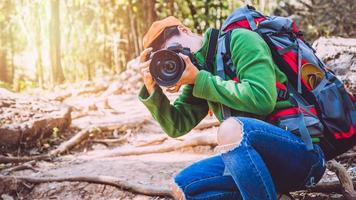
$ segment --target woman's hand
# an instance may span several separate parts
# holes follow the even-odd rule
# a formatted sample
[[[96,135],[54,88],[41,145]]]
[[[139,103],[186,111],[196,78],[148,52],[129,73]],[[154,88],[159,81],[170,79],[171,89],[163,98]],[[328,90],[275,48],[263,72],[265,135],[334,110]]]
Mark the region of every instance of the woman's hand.
[[[195,83],[196,77],[199,71],[197,67],[192,63],[189,57],[181,53],[179,53],[179,55],[184,61],[186,66],[185,70],[182,75],[180,79],[176,84],[176,85],[167,89],[167,91],[172,93],[177,92],[178,92],[180,88],[182,85],[193,84]]]
[[[148,60],[149,56],[152,51],[152,48],[147,48],[141,53],[140,58],[140,65],[139,63],[142,78],[143,78],[144,83],[147,90],[150,95],[153,93],[156,83],[151,75],[149,70],[149,66],[151,61],[151,59]]]

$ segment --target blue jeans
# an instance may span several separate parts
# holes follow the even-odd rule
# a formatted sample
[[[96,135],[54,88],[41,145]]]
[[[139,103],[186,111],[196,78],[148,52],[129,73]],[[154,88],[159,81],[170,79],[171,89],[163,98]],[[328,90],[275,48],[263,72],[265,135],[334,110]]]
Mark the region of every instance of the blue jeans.
[[[315,185],[321,178],[324,173],[326,168],[324,155],[320,147],[314,144],[314,150],[308,151],[304,143],[301,139],[290,132],[256,119],[240,117],[233,118],[242,124],[242,138],[241,142],[230,150],[219,155],[208,158],[197,162],[186,168],[176,175],[175,182],[184,193],[187,200],[196,200],[201,199],[208,200],[213,199],[230,200],[234,199],[255,200],[272,200],[277,199],[277,191],[281,193],[299,190]]]

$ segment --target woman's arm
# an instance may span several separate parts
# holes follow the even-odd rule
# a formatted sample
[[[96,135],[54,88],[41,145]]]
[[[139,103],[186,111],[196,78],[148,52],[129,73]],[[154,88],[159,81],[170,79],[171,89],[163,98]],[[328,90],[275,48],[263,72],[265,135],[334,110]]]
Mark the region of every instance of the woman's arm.
[[[156,86],[152,94],[150,96],[144,86],[139,93],[139,99],[141,100],[151,113],[153,117],[160,125],[165,132],[171,137],[178,137],[183,135],[187,133],[192,129],[207,115],[208,109],[207,101],[203,99],[197,98],[192,95],[193,85],[185,85],[182,92],[172,105],[162,91],[160,87]]]
[[[205,99],[209,101],[218,102],[223,104],[233,109],[260,115],[266,115],[273,111],[276,103],[277,95],[275,84],[276,80],[275,69],[275,65],[273,61],[269,47],[257,33],[248,30],[240,29],[232,31],[231,40],[231,52],[232,58],[240,83],[237,83],[232,80],[222,80],[219,76],[215,76],[206,71],[200,71],[197,76],[195,82],[195,86],[193,90],[193,95],[196,97]]]

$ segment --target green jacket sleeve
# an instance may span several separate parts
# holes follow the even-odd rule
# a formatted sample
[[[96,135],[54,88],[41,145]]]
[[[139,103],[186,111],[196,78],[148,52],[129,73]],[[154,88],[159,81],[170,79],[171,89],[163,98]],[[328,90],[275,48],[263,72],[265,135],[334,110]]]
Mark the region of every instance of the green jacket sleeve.
[[[192,94],[193,86],[187,85],[183,87],[183,91],[175,101],[171,105],[169,100],[163,92],[161,88],[157,86],[154,91],[151,95],[149,95],[145,86],[143,86],[139,94],[139,98],[142,103],[147,107],[153,117],[160,125],[165,132],[171,137],[178,137],[183,135],[187,133],[192,129],[207,115],[208,109],[208,105],[206,100],[194,97]]]
[[[236,70],[240,83],[237,83],[232,80],[223,80],[219,77],[212,74],[206,71],[200,71],[196,79],[193,94],[196,97],[205,99],[209,101],[221,103],[235,110],[251,113],[264,116],[272,112],[275,106],[277,97],[277,93],[275,85],[276,79],[275,68],[269,47],[257,33],[251,31],[239,29],[232,32],[231,39],[231,47],[232,60]]]

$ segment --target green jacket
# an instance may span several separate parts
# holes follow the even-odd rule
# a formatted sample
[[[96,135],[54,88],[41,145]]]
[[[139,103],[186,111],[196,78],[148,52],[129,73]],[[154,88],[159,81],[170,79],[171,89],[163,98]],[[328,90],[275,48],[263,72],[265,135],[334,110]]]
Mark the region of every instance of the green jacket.
[[[233,116],[244,116],[262,119],[276,109],[288,107],[292,105],[288,100],[284,101],[277,101],[276,81],[286,84],[287,78],[278,68],[273,61],[269,47],[257,33],[243,29],[235,29],[231,35],[231,46],[230,44],[232,59],[240,83],[237,83],[232,80],[222,80],[216,73],[216,66],[214,65],[214,74],[207,71],[201,70],[198,74],[194,85],[186,85],[177,99],[171,105],[168,99],[163,93],[161,88],[157,86],[152,94],[148,95],[147,89],[143,86],[139,94],[139,98],[149,110],[154,118],[168,135],[172,137],[178,137],[185,134],[195,127],[207,114],[210,107],[219,121],[223,121],[221,103],[231,108]],[[208,43],[208,39],[212,29],[208,29],[204,35],[204,39],[201,49],[196,52],[195,55],[199,63],[203,64],[205,59]]]

